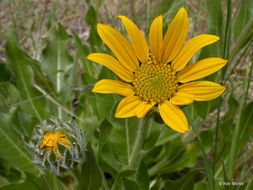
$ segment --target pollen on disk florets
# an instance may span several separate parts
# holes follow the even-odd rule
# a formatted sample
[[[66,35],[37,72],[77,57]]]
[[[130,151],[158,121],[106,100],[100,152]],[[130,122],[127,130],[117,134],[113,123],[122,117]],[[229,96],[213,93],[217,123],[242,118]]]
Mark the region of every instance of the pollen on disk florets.
[[[143,99],[144,101],[151,102],[160,103],[171,98],[177,90],[178,84],[177,78],[175,73],[171,70],[171,68],[170,64],[167,64],[157,63],[155,59],[151,56],[149,58],[147,63],[142,64],[138,70],[135,74],[133,83],[132,83],[135,89],[136,95]]]

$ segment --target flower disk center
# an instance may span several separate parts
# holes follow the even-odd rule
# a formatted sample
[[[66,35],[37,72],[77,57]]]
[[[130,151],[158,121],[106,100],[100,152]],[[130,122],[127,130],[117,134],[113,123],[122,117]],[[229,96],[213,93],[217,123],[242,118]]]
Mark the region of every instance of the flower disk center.
[[[144,101],[151,102],[160,103],[171,98],[177,90],[178,84],[177,78],[174,72],[172,72],[171,67],[169,64],[163,64],[157,63],[155,59],[152,57],[150,57],[147,63],[141,65],[137,72],[135,74],[133,85],[135,89],[136,93],[137,96],[141,97]]]

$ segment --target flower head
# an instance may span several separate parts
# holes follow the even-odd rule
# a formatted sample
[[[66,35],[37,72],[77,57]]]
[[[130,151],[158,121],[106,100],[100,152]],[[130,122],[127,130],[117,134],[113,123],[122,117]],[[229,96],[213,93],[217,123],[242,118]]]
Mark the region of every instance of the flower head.
[[[66,134],[65,134],[61,132],[57,131],[56,133],[46,132],[43,138],[43,141],[40,147],[41,150],[52,150],[55,154],[59,161],[62,161],[62,157],[58,149],[57,145],[58,143],[62,145],[66,148],[71,148],[70,144],[66,137]]]
[[[79,128],[75,122],[69,122],[61,121],[57,119],[51,118],[52,119],[46,120],[39,124],[34,128],[33,136],[27,144],[27,147],[33,159],[33,163],[37,165],[40,168],[49,170],[57,175],[61,176],[65,171],[74,167],[83,160],[84,156],[85,144],[85,140]]]
[[[211,100],[221,95],[224,91],[225,87],[215,83],[207,81],[200,81],[190,82],[209,75],[222,68],[228,61],[218,58],[207,58],[187,66],[188,63],[197,51],[203,47],[219,40],[219,36],[203,34],[195,37],[185,43],[189,26],[189,20],[185,9],[181,8],[171,23],[164,37],[162,30],[162,16],[158,16],[152,23],[149,34],[149,38],[150,50],[143,34],[133,22],[124,16],[116,16],[122,20],[128,34],[131,44],[117,31],[111,27],[101,24],[97,24],[97,30],[99,35],[104,42],[111,50],[116,58],[106,54],[100,53],[91,54],[86,58],[105,66],[113,71],[121,80],[114,80],[104,79],[97,82],[92,91],[99,93],[115,93],[126,97],[120,101],[116,111],[115,117],[120,118],[125,118],[135,116],[142,119],[153,106],[157,106],[162,118],[167,125],[176,131],[183,133],[188,132],[188,125],[186,117],[179,106],[187,105],[195,101],[206,101]]]

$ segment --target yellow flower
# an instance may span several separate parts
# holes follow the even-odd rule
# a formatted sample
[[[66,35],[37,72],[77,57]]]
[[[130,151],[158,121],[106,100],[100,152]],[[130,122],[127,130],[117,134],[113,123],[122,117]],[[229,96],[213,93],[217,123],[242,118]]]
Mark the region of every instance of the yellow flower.
[[[59,143],[65,147],[67,148],[71,148],[70,145],[69,141],[67,139],[65,134],[61,132],[57,131],[56,133],[46,132],[43,138],[43,141],[40,147],[40,149],[52,150],[55,154],[58,160],[61,161],[62,161],[62,158],[57,146],[57,143]]]
[[[111,27],[101,24],[97,24],[97,30],[99,35],[104,42],[111,50],[117,59],[107,54],[99,53],[90,54],[87,58],[90,60],[105,66],[113,71],[121,80],[113,80],[105,79],[97,82],[92,91],[99,93],[115,93],[125,97],[119,104],[116,111],[115,117],[120,118],[124,118],[136,116],[140,118],[144,117],[149,110],[154,106],[158,106],[158,109],[162,118],[167,125],[176,131],[183,133],[188,132],[188,124],[185,116],[179,106],[191,104],[194,101],[206,101],[211,100],[221,95],[226,88],[216,83],[205,81],[189,82],[202,78],[211,74],[222,68],[228,61],[218,58],[209,58],[201,60],[193,64],[186,66],[195,53],[200,49],[219,40],[219,36],[203,34],[193,38],[184,44],[187,36],[189,25],[189,20],[185,9],[181,8],[176,15],[163,38],[162,25],[163,21],[162,16],[158,16],[153,22],[150,29],[149,36],[150,52],[147,43],[143,34],[133,22],[124,16],[116,16],[122,20],[128,34],[131,44],[117,31]]]

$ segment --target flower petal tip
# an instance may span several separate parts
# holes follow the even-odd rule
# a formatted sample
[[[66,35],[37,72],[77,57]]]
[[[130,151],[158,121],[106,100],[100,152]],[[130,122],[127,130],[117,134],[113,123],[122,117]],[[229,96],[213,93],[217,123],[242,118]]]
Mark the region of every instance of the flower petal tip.
[[[181,133],[184,134],[189,131],[189,130],[188,126],[187,129],[186,129]]]
[[[91,60],[91,55],[93,54],[89,54],[86,58],[86,59]]]
[[[215,35],[210,35],[213,36],[215,42],[220,40],[220,37]]]
[[[121,19],[125,17],[126,16],[120,15],[116,15],[118,16],[114,16],[114,18],[118,18]]]

